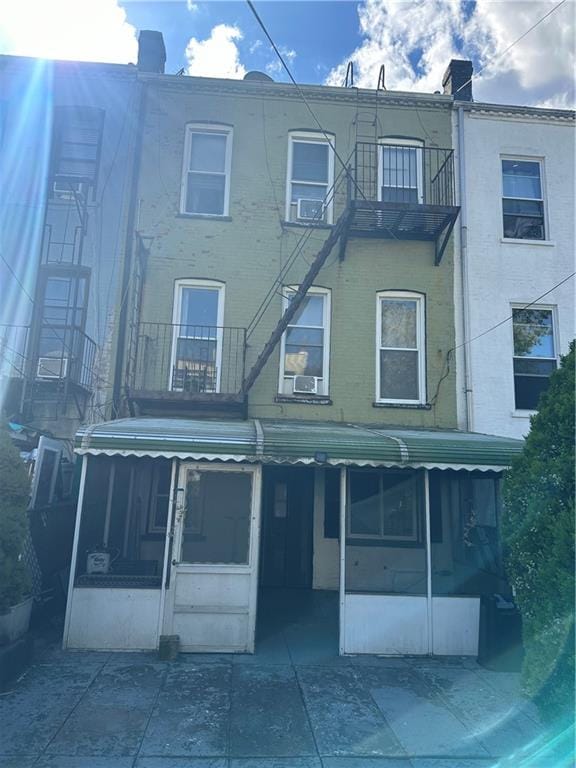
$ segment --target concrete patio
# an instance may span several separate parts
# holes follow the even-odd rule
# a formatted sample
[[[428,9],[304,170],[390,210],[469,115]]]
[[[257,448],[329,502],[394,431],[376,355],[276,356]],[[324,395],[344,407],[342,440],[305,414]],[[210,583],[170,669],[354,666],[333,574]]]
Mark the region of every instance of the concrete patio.
[[[573,763],[551,751],[534,707],[518,694],[518,674],[487,671],[470,659],[394,659],[337,656],[335,630],[329,617],[320,615],[305,624],[295,616],[281,625],[270,621],[259,627],[258,651],[254,656],[182,655],[176,662],[159,662],[155,653],[64,652],[54,636],[37,655],[35,664],[0,697],[0,768],[285,768],[487,768],[491,766],[569,766]]]

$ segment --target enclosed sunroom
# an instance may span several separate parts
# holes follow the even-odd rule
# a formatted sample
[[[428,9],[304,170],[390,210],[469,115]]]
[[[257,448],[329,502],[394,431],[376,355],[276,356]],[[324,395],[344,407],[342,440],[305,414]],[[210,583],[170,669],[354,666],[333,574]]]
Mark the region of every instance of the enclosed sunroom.
[[[161,635],[177,636],[183,652],[258,652],[257,628],[272,608],[279,615],[300,605],[318,613],[317,622],[333,629],[335,647],[340,654],[478,655],[480,601],[483,595],[507,595],[498,536],[501,473],[522,446],[522,441],[457,431],[398,430],[353,424],[251,420],[235,421],[140,418],[119,420],[89,428],[77,436],[82,469],[64,638],[64,647],[120,650],[157,649]]]

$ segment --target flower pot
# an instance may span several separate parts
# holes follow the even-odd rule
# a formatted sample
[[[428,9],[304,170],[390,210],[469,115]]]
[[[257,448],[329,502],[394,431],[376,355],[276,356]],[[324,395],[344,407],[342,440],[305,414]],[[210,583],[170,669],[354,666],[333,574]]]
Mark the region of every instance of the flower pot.
[[[25,634],[28,630],[30,620],[33,598],[31,597],[18,604],[10,608],[7,613],[0,614],[0,645],[7,645],[14,642]]]

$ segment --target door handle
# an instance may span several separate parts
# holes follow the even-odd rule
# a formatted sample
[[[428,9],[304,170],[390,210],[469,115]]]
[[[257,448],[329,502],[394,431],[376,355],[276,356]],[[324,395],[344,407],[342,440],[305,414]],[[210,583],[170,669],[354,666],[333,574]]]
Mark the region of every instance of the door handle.
[[[172,565],[175,566],[179,564],[179,562],[175,559],[172,560]]]

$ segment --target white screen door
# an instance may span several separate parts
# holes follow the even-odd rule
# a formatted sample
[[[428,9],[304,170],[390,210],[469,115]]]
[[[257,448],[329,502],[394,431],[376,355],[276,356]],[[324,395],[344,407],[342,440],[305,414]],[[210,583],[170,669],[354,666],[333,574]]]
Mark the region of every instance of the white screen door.
[[[167,591],[165,633],[179,635],[181,650],[191,652],[253,652],[255,632],[260,500],[260,468],[248,466],[212,466],[204,464],[185,463],[181,466],[178,485],[180,498],[175,521],[173,559],[170,587]]]

